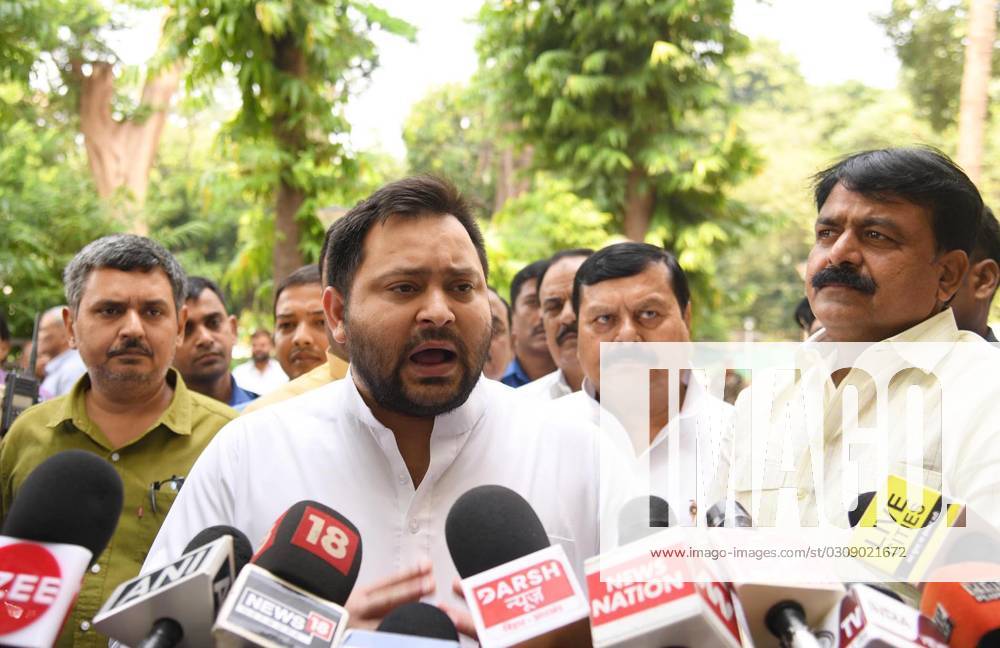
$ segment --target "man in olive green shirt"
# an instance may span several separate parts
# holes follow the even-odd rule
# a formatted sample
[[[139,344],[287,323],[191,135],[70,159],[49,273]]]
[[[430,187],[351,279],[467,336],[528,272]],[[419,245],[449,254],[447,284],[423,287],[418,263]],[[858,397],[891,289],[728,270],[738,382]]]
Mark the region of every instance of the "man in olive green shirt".
[[[77,602],[58,640],[57,646],[106,646],[108,639],[92,629],[92,617],[118,584],[137,575],[151,544],[191,466],[216,432],[236,415],[233,410],[223,404],[189,390],[178,373],[170,367],[176,349],[182,341],[186,314],[183,304],[185,274],[171,254],[151,240],[131,235],[114,235],[90,243],[70,263],[63,274],[68,305],[62,314],[72,345],[79,350],[88,371],[65,396],[37,405],[22,413],[0,444],[0,504],[4,518],[27,475],[49,456],[65,449],[84,449],[106,458],[118,472],[124,483],[124,504],[119,523],[107,548],[87,573]]]

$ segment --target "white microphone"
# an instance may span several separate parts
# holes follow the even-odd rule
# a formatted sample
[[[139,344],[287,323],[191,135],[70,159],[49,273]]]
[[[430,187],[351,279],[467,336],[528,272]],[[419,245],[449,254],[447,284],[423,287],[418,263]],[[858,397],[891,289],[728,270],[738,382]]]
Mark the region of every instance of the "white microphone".
[[[69,450],[51,456],[30,473],[17,493],[4,522],[0,546],[0,645],[29,648],[53,646],[74,604],[87,568],[103,552],[115,529],[122,509],[123,491],[121,479],[109,463],[94,454],[79,450]]]
[[[451,507],[445,523],[445,533],[450,555],[462,579],[461,584],[482,648],[503,648],[528,642],[533,646],[589,646],[591,641],[587,617],[587,602],[561,545],[551,546],[544,528],[528,502],[515,492],[502,486],[490,485],[474,488],[459,497]]]
[[[141,648],[170,648],[176,646],[193,648],[211,643],[211,629],[217,614],[237,574],[250,556],[250,545],[245,534],[229,526],[215,526],[203,531],[193,538],[179,558],[169,564],[120,584],[106,601],[94,619],[94,627],[100,632],[126,645]]]

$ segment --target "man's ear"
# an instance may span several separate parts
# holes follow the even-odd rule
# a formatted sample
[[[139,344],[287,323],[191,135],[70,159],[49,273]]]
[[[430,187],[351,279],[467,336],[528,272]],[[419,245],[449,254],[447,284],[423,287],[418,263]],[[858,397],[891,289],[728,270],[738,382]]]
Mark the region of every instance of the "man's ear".
[[[178,326],[176,342],[176,347],[179,347],[183,344],[185,328],[188,317],[188,308],[186,303],[179,308],[177,320]]]
[[[346,344],[345,309],[346,303],[340,291],[330,285],[324,289],[322,297],[323,308],[327,326],[336,342],[342,345]]]
[[[970,276],[970,282],[974,296],[977,301],[987,301],[992,299],[1000,281],[1000,265],[994,259],[984,259],[971,265],[969,272]]]
[[[956,249],[945,252],[937,257],[939,272],[937,291],[937,300],[942,303],[948,303],[960,288],[964,277],[969,268],[969,260],[967,255],[964,251]]]
[[[228,318],[230,329],[231,334],[235,340],[238,336],[238,318],[234,315],[230,315]]]
[[[73,348],[77,348],[75,330],[74,331],[75,318],[73,313],[69,307],[63,307],[61,312],[64,325],[67,335],[70,347]]]
[[[691,332],[692,306],[690,298],[684,309],[683,318],[685,325],[688,330],[689,336]]]

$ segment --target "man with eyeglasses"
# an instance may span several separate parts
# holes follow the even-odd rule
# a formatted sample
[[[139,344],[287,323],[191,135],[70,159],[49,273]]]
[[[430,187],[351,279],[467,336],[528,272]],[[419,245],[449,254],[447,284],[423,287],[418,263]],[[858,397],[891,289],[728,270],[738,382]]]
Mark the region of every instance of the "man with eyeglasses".
[[[131,235],[115,235],[93,241],[77,254],[64,271],[67,305],[61,314],[73,346],[78,349],[88,371],[67,394],[25,410],[0,443],[0,507],[4,518],[26,477],[38,464],[59,451],[80,448],[105,458],[116,468],[124,483],[124,506],[115,532],[107,548],[86,575],[76,605],[59,638],[57,646],[107,646],[108,639],[92,630],[92,617],[118,584],[137,575],[149,548],[193,463],[218,430],[237,415],[224,404],[188,389],[179,373],[170,366],[184,335],[187,312],[184,304],[185,274],[172,255],[150,239]],[[53,492],[52,498],[69,496]]]

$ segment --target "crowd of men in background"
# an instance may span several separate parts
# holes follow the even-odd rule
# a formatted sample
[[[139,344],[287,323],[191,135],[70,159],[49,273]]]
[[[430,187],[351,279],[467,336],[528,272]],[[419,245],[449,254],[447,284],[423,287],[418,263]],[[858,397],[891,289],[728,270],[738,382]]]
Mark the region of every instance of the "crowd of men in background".
[[[59,449],[80,448],[99,454],[118,467],[125,483],[125,507],[115,538],[88,574],[61,645],[104,645],[89,620],[118,583],[136,574],[156,551],[168,554],[206,523],[269,525],[273,517],[239,476],[235,456],[279,464],[293,446],[300,449],[293,470],[315,463],[318,472],[339,473],[319,460],[328,449],[309,435],[310,427],[363,425],[383,445],[395,439],[386,491],[405,485],[405,505],[391,525],[407,525],[414,537],[425,532],[409,507],[421,502],[419,486],[441,476],[430,431],[467,423],[448,412],[464,412],[479,437],[489,438],[483,422],[525,408],[544,420],[599,422],[601,342],[685,342],[697,338],[687,277],[673,252],[648,243],[616,243],[600,250],[570,249],[526,265],[512,279],[508,300],[487,285],[488,269],[480,233],[447,183],[419,177],[388,185],[331,226],[318,264],[301,268],[277,283],[273,308],[275,331],[253,330],[250,361],[232,368],[239,324],[218,284],[205,277],[188,277],[169,252],[150,239],[128,235],[104,237],[86,246],[65,269],[66,304],[48,309],[40,320],[35,371],[41,381],[42,403],[22,413],[0,445],[0,495],[3,514],[30,470]],[[806,339],[878,341],[939,317],[954,318],[945,324],[997,341],[986,321],[1000,277],[1000,235],[996,220],[963,173],[938,153],[921,149],[892,149],[850,157],[818,178],[816,240],[802,304],[788,304]],[[525,432],[524,448],[503,448],[521,462],[504,457],[493,478],[520,486],[548,526],[562,525],[564,502],[546,500],[589,488],[591,456],[555,449]],[[383,531],[404,545],[369,545],[353,615],[374,621],[386,611],[371,603],[379,594],[414,599],[449,589],[437,563],[392,575],[408,536],[401,528]],[[690,378],[681,385],[679,416],[671,420],[666,398],[651,400],[648,452],[653,473],[666,471],[667,437],[677,430],[682,456],[695,452],[689,431],[705,420],[735,416],[735,408]],[[695,524],[697,475],[685,473],[663,497],[680,505],[680,524]],[[569,480],[547,496],[533,491],[531,474],[509,475],[507,464],[530,465]],[[565,534],[577,537],[577,560],[596,548],[584,540],[598,504],[583,503]],[[907,289],[924,296],[924,312],[908,312],[885,292],[912,266]],[[264,411],[298,420],[302,429],[284,435]],[[365,488],[378,489],[383,465],[359,456],[357,462],[372,461]],[[0,362],[10,349],[10,332],[0,316]],[[270,423],[274,445],[245,443]],[[282,483],[292,499],[317,486],[307,474],[299,490]],[[493,469],[477,463],[467,468],[471,482]],[[960,192],[962,218],[945,213]],[[505,405],[482,413],[481,398]],[[347,421],[335,409],[364,411]],[[176,497],[178,511],[160,532]],[[936,174],[943,178],[937,187],[924,182]],[[277,405],[298,395],[294,408]],[[667,391],[653,378],[651,392]],[[360,432],[343,443],[363,443]],[[923,248],[941,253],[929,261]],[[891,256],[894,269],[878,265]],[[555,467],[574,461],[572,470]]]

